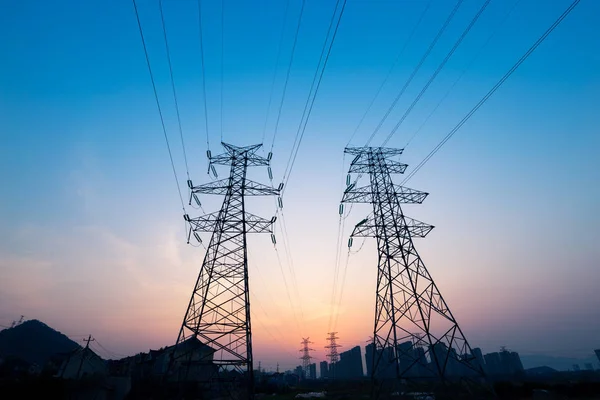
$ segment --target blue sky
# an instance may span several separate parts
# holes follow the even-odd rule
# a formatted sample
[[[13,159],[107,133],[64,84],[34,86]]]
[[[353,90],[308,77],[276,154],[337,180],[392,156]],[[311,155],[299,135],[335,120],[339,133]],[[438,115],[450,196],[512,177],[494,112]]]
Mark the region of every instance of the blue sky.
[[[12,2],[0,19],[0,49],[6,60],[0,64],[0,172],[4,188],[0,204],[0,325],[21,315],[42,320],[68,334],[93,333],[107,348],[124,355],[174,342],[204,251],[186,246],[179,202],[131,2]],[[523,353],[584,356],[599,345],[598,247],[599,161],[600,41],[597,30],[600,3],[585,0],[425,167],[408,184],[431,193],[424,205],[407,207],[406,214],[437,226],[427,239],[417,242],[421,255],[473,346],[492,351],[503,345]],[[319,349],[324,343],[329,318],[340,191],[350,159],[344,159],[342,150],[426,5],[423,1],[348,1],[339,30],[284,200],[290,247],[298,287],[290,305],[269,236],[251,237],[250,264],[253,293],[256,360],[293,366],[300,337],[311,336]],[[568,6],[569,1],[493,1],[388,145],[402,148],[458,77],[464,75],[406,150],[402,160],[413,166],[421,160]],[[223,123],[220,127],[221,57],[221,2],[203,1],[210,150],[216,154],[222,129],[224,141],[242,145],[260,142],[263,132],[286,2],[224,2]],[[196,1],[164,1],[164,10],[190,173],[195,183],[206,182],[206,141]],[[283,174],[335,2],[307,0],[274,148],[273,169],[277,181]],[[367,242],[362,250],[350,258],[337,331],[346,347],[365,341],[371,326],[376,260],[375,243]],[[434,0],[352,144],[363,145],[455,3],[451,1]],[[138,6],[180,183],[184,188],[186,175],[171,91],[157,0],[139,0]],[[467,0],[372,143],[379,146],[483,2]],[[265,146],[270,146],[301,2],[291,0],[272,105],[267,122]],[[367,206],[355,206],[345,223],[345,236],[369,211]],[[251,202],[254,212],[268,217],[274,213],[272,199]],[[208,210],[218,209],[221,198],[203,199]],[[252,177],[266,182],[266,171],[252,171]],[[292,282],[287,264],[283,263],[287,281]],[[293,318],[292,308],[304,317]]]

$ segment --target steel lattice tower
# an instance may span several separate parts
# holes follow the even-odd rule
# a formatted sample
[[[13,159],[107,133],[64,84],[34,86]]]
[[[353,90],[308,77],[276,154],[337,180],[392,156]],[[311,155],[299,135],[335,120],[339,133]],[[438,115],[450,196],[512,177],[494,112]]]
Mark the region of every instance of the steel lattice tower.
[[[197,194],[216,194],[225,196],[220,211],[196,218],[184,217],[190,223],[190,234],[200,232],[213,232],[178,336],[176,348],[184,349],[174,356],[181,360],[181,366],[185,373],[179,373],[179,380],[191,380],[190,368],[200,368],[193,379],[210,384],[211,389],[236,398],[253,398],[254,389],[251,326],[246,233],[270,232],[274,219],[268,220],[246,212],[245,196],[278,195],[282,187],[277,189],[246,179],[247,168],[254,166],[269,166],[271,155],[265,158],[255,154],[262,144],[243,147],[222,143],[225,153],[215,156],[208,155],[210,163],[209,170],[216,165],[230,165],[230,173],[228,178],[197,186],[188,181],[192,197],[197,198]],[[211,348],[193,356],[191,351],[185,350],[205,345]],[[194,346],[183,345],[192,341]]]
[[[329,332],[326,340],[330,343],[323,348],[329,349],[329,353],[325,356],[329,358],[330,362],[329,366],[330,376],[331,379],[335,379],[336,365],[339,360],[339,355],[337,349],[342,345],[337,344],[336,340],[340,338],[335,335],[339,332]]]
[[[330,359],[330,363],[333,364],[339,361],[339,355],[337,349],[337,348],[342,346],[336,343],[336,340],[340,338],[335,335],[339,332],[329,332],[327,337],[326,339],[329,343],[328,345],[324,346],[324,348],[329,349],[329,354],[325,355]]]
[[[483,369],[477,361],[463,333],[413,244],[413,237],[425,237],[434,227],[404,215],[401,204],[421,204],[429,194],[393,184],[390,174],[404,172],[407,165],[390,159],[401,154],[403,149],[369,147],[345,148],[345,153],[355,155],[348,173],[369,174],[370,186],[358,187],[349,181],[341,202],[348,203],[372,203],[372,213],[355,226],[352,236],[377,238],[378,264],[373,342],[370,357],[367,349],[367,362],[371,364],[370,372],[374,385],[374,398],[384,391],[398,390],[409,385],[439,389],[448,395],[450,391],[463,392],[473,392],[485,387]]]
[[[308,347],[310,346],[308,345],[314,343],[310,341],[309,338],[303,338],[302,342],[300,343],[304,346],[299,351],[303,353],[301,358],[299,359],[302,359],[302,367],[304,372],[305,378],[306,379],[309,375],[309,369],[310,361],[312,358],[309,353],[310,351],[314,351],[314,349]]]

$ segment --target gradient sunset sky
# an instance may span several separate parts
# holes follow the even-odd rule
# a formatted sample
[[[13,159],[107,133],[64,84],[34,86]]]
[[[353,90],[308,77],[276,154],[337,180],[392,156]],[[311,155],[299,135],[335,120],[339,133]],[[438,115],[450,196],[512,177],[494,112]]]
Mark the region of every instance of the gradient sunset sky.
[[[77,340],[90,332],[112,354],[126,355],[174,344],[205,250],[186,245],[182,212],[156,107],[133,7],[131,1],[27,1],[7,3],[0,15],[0,164],[0,325],[7,325],[21,315],[41,320]],[[495,352],[502,345],[521,353],[584,357],[600,346],[600,215],[600,111],[600,1],[584,0],[497,92],[407,185],[431,193],[421,206],[406,206],[405,214],[436,226],[430,235],[415,244],[472,346]],[[269,235],[253,235],[248,242],[255,359],[265,368],[297,366],[301,337],[311,337],[316,360],[325,360],[325,337],[330,327],[338,331],[343,349],[363,345],[372,333],[377,254],[374,240],[356,239],[348,264],[342,304],[330,324],[338,220],[338,206],[350,159],[342,152],[387,72],[427,6],[427,1],[348,0],[318,96],[283,201],[291,258],[285,252],[280,224],[275,229],[289,295]],[[448,95],[407,148],[401,159],[413,168],[483,96],[572,2],[567,0],[492,0],[475,26],[387,146],[403,147],[451,87]],[[223,121],[220,125],[221,63],[221,1],[204,0],[203,11],[210,149],[216,155],[221,134],[226,142],[244,146],[262,141],[286,1],[224,1]],[[209,182],[196,0],[164,0],[164,11],[191,178],[197,183]],[[271,162],[276,183],[282,178],[333,10],[335,0],[307,0]],[[456,2],[433,0],[381,93],[351,144],[363,146]],[[181,188],[185,188],[186,171],[178,131],[157,0],[137,1]],[[466,0],[372,144],[380,145],[484,1]],[[291,0],[273,98],[267,124],[265,146],[270,147],[301,1]],[[354,205],[343,225],[342,274],[347,252],[345,244],[352,227],[369,213],[369,205]],[[251,200],[250,211],[268,218],[276,212],[272,198]],[[206,211],[218,210],[222,197],[202,198]],[[250,178],[267,183],[267,170],[255,168]]]

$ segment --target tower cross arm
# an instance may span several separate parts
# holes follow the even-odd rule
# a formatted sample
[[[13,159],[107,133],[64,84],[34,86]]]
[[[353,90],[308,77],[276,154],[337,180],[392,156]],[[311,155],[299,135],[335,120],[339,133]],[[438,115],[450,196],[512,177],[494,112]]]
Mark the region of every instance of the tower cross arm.
[[[352,163],[349,170],[349,173],[368,173],[373,170],[375,166],[369,160],[364,157],[360,157],[360,159]],[[405,171],[408,165],[400,162],[391,160],[388,160],[385,162],[389,173],[396,173],[403,174]]]
[[[399,185],[394,185],[394,192],[400,203],[409,204],[421,204],[429,194],[429,193],[409,188]]]
[[[355,189],[354,184],[351,184],[345,191],[342,199],[342,203],[371,203],[372,199],[372,194],[371,187],[367,186],[356,188]]]
[[[247,212],[245,213],[246,233],[272,233],[272,225],[274,222],[274,218],[270,219],[266,219]],[[206,215],[195,218],[186,218],[190,225],[191,230],[194,232],[213,232],[219,220],[219,213],[211,213]],[[221,229],[225,232],[232,233],[240,231],[240,224],[243,222],[241,214],[236,216],[228,216],[226,220],[223,223]]]
[[[225,153],[210,157],[210,163],[217,165],[230,165],[233,160],[240,155],[235,154],[233,155],[226,153]],[[254,154],[246,154],[245,157],[247,160],[247,166],[269,166],[270,162],[267,158]]]
[[[343,203],[372,203],[373,199],[373,193],[371,186],[367,186],[356,188],[352,183],[344,192],[342,200]],[[397,198],[400,203],[407,204],[421,204],[428,195],[428,193],[398,185],[393,185],[393,193]]]
[[[214,156],[209,156],[210,163],[218,165],[229,165],[237,159],[246,159],[246,166],[268,166],[270,163],[271,152],[268,158],[263,157],[256,154],[257,150],[263,145],[259,144],[241,147],[232,145],[227,143],[222,143],[225,149],[224,153]]]
[[[232,183],[230,179],[223,179],[192,187],[191,189],[192,193],[199,194],[213,194],[222,195],[227,194],[229,190],[233,189]],[[244,195],[256,196],[257,195],[278,195],[280,191],[276,188],[272,188],[272,187],[249,180],[245,180],[244,187]]]
[[[398,232],[403,238],[414,237],[424,238],[434,227],[434,226],[403,215],[403,222],[399,226]],[[355,226],[351,235],[353,237],[376,237],[376,225],[372,215],[370,215],[361,221]]]
[[[381,155],[386,158],[400,155],[403,153],[403,149],[396,148],[376,147],[347,147],[344,149],[344,153],[349,154],[359,155],[368,153],[377,154]]]

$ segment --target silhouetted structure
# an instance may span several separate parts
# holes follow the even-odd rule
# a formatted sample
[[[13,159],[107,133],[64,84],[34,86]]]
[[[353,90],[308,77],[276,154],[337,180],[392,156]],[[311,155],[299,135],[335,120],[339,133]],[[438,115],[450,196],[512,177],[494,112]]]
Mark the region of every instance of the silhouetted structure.
[[[106,376],[108,373],[107,363],[89,348],[89,343],[94,340],[90,336],[85,341],[87,342],[85,347],[74,350],[62,363],[57,374],[60,378],[77,380],[85,377],[96,376]]]
[[[413,237],[425,237],[434,226],[404,216],[401,204],[421,204],[429,194],[393,184],[390,174],[404,172],[407,165],[390,159],[403,153],[401,149],[375,147],[347,148],[344,152],[355,156],[350,165],[349,173],[369,174],[370,186],[358,187],[347,177],[348,186],[343,194],[342,203],[372,203],[372,213],[356,225],[351,237],[377,237],[378,260],[374,332],[371,356],[371,375],[375,384],[379,376],[388,380],[386,390],[398,391],[400,382],[414,383],[414,370],[425,378],[435,377],[435,384],[442,383],[446,388],[451,381],[458,379],[466,382],[452,387],[463,389],[480,386],[477,381],[484,377],[484,372],[478,364],[465,337],[413,244]],[[416,351],[414,347],[423,348],[423,354]],[[387,379],[393,370],[393,380]],[[426,358],[431,359],[430,363],[423,363]],[[455,375],[450,371],[458,371],[461,375]]]
[[[177,346],[194,337],[213,350],[203,359],[194,359],[192,351],[181,355],[178,349],[173,352],[175,358],[183,357],[182,363],[189,369],[195,365],[210,364],[216,366],[212,375],[201,382],[211,383],[211,390],[252,399],[254,391],[253,367],[249,295],[246,233],[270,232],[274,219],[268,220],[246,212],[245,196],[278,195],[280,190],[246,179],[247,168],[253,166],[269,166],[271,155],[267,158],[255,154],[262,145],[239,147],[222,142],[225,152],[213,157],[208,150],[209,168],[216,175],[215,165],[230,165],[230,172],[228,178],[201,185],[195,186],[188,180],[190,191],[190,204],[193,198],[199,204],[198,194],[210,194],[225,195],[220,211],[195,218],[184,216],[190,227],[188,242],[192,233],[200,242],[199,232],[213,232],[207,248],[203,263],[183,320],[177,341]],[[180,377],[182,381],[190,380],[190,376],[186,373]]]
[[[309,369],[311,364],[310,361],[312,358],[310,355],[310,351],[314,351],[309,346],[309,344],[314,343],[309,340],[309,338],[303,338],[303,339],[301,343],[303,346],[301,350],[300,348],[300,352],[302,352],[302,357],[299,357],[302,359],[303,363],[302,365],[304,377],[308,379],[310,379],[310,371]]]
[[[356,379],[364,377],[362,362],[361,351],[359,346],[355,346],[349,350],[339,354],[340,358],[336,365],[336,378],[343,379]]]
[[[321,362],[320,363],[320,377],[321,379],[325,379],[329,378],[329,372],[328,365],[327,361],[323,361]]]
[[[599,362],[600,362],[600,349],[598,349],[594,350],[594,351],[597,357]]]
[[[307,379],[316,380],[317,378],[316,367],[316,363],[311,363],[308,368],[308,372]]]
[[[299,380],[303,380],[306,379],[306,376],[304,368],[301,366],[297,366],[294,370],[294,374],[295,374],[298,376]]]
[[[338,348],[342,346],[335,341],[340,338],[336,336],[337,332],[329,332],[326,340],[330,343],[323,347],[329,350],[329,352],[326,356],[329,360],[329,375],[328,375],[330,379],[336,379],[336,365],[339,360]]]
[[[485,354],[484,359],[485,361],[483,365],[487,374],[491,376],[496,376],[513,377],[524,373],[524,369],[518,353],[514,352],[510,352],[503,348],[500,352],[494,352]]]
[[[0,331],[0,355],[4,358],[14,358],[19,359],[25,362],[29,365],[36,365],[41,367],[48,363],[55,357],[62,359],[77,349],[81,349],[80,345],[42,322],[34,319],[17,324],[12,328],[8,328]],[[57,366],[61,365],[59,360]]]

